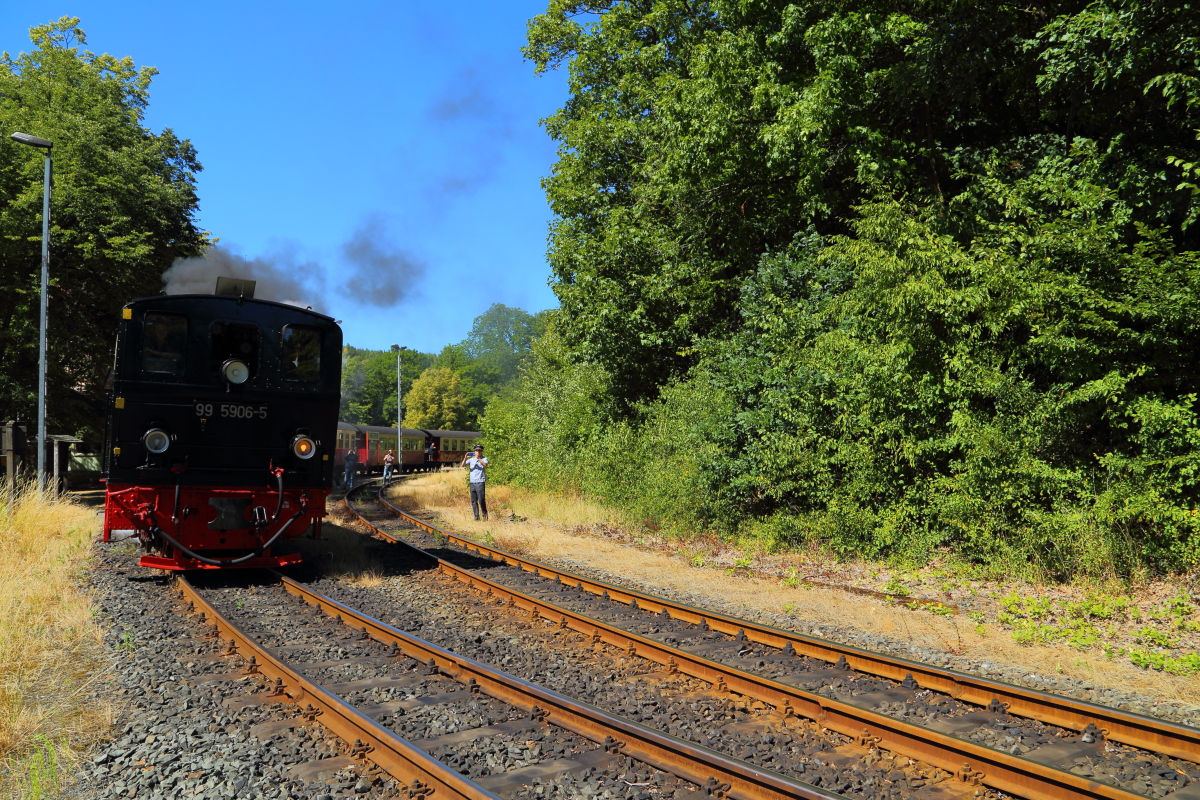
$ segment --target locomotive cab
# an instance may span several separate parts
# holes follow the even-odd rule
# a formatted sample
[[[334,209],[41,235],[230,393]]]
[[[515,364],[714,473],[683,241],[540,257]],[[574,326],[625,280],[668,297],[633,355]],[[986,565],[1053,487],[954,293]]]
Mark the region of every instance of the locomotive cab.
[[[287,304],[222,295],[178,295],[134,300],[123,309],[118,332],[106,451],[105,540],[136,536],[146,549],[141,565],[170,569],[278,566],[298,560],[297,555],[271,556],[274,543],[321,524],[333,477],[340,385],[342,334],[331,318]]]

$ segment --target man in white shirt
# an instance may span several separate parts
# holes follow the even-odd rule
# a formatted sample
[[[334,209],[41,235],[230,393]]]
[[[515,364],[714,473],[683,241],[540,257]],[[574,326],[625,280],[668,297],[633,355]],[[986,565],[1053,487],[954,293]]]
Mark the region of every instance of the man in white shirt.
[[[488,519],[485,494],[486,480],[486,468],[489,462],[483,455],[483,445],[476,445],[473,450],[473,455],[464,458],[463,465],[467,467],[469,474],[470,498],[475,520],[480,520],[480,512],[484,521]]]

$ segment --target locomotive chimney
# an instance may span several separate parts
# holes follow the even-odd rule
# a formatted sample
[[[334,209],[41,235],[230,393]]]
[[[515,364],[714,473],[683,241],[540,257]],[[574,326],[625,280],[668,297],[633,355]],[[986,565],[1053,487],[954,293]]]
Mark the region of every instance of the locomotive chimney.
[[[218,277],[214,294],[219,295],[230,295],[239,297],[243,299],[252,299],[254,296],[256,281],[222,277]]]

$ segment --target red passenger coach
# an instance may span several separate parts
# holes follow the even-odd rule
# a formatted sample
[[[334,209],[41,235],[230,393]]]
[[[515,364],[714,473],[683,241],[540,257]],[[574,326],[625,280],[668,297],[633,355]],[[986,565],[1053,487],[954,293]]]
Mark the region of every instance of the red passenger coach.
[[[142,566],[176,570],[211,568],[280,566],[300,560],[298,554],[272,555],[272,547],[284,537],[294,537],[321,523],[332,484],[339,400],[342,338],[340,328],[328,317],[298,307],[240,296],[179,295],[134,300],[123,309],[118,335],[106,457],[107,485],[103,540],[136,537],[146,551],[139,561]]]
[[[344,474],[345,454],[353,449],[358,457],[357,475],[381,474],[383,470],[383,458],[388,450],[392,450],[397,459],[397,472],[435,471],[445,466],[457,466],[482,434],[471,431],[443,431],[360,425],[340,421],[337,426],[336,463],[339,477]]]
[[[432,430],[426,432],[437,448],[437,468],[444,466],[456,466],[460,464],[467,454],[477,443],[481,433],[469,431],[448,431]]]

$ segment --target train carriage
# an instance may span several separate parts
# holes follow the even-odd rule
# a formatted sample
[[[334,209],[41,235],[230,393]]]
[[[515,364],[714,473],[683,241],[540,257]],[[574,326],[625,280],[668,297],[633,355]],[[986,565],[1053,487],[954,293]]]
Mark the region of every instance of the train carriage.
[[[370,426],[339,422],[335,462],[340,475],[344,473],[345,455],[351,448],[356,451],[358,459],[355,475],[381,474],[383,469],[383,459],[390,448],[398,460],[397,469],[407,472],[416,471],[424,466],[424,451],[427,435],[425,431],[414,429],[400,429],[378,426]]]
[[[402,449],[402,472],[413,472],[425,470],[429,467],[426,456],[429,441],[426,430],[403,429],[401,445]]]
[[[358,460],[355,475],[366,476],[382,473],[384,456],[389,448],[393,450],[399,462],[398,470],[405,472],[429,471],[459,464],[481,434],[473,431],[445,431],[410,429],[397,429],[393,427],[371,426],[339,422],[338,427],[335,461],[339,476],[344,474],[345,455],[351,448],[357,452]],[[430,460],[429,445],[435,446],[435,457]]]
[[[365,435],[359,426],[344,422],[338,422],[336,438],[335,459],[335,469],[337,477],[343,475],[344,471],[346,454],[353,449],[360,465],[366,457]]]
[[[282,536],[295,536],[320,523],[332,484],[340,388],[342,333],[332,318],[292,305],[225,295],[177,295],[133,300],[122,311],[117,340],[106,451],[105,541],[116,535],[136,535],[146,550],[141,565],[169,569],[278,566],[298,560],[298,556],[271,556],[271,546]]]
[[[431,440],[438,448],[438,466],[457,466],[474,446],[481,435],[479,432],[465,431],[450,431],[430,430],[426,432]]]

